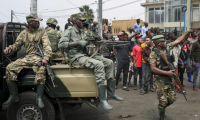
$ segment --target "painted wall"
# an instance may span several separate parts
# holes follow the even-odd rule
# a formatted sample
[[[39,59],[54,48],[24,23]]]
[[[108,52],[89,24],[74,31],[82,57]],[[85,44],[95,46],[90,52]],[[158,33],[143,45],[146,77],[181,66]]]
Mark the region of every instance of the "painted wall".
[[[129,20],[120,20],[112,21],[112,31],[113,35],[117,35],[117,33],[118,33],[123,30],[124,30],[126,33],[128,29],[132,27],[133,27],[136,22],[136,19],[133,19]],[[144,24],[142,20],[140,20],[140,25],[143,26],[143,24]]]

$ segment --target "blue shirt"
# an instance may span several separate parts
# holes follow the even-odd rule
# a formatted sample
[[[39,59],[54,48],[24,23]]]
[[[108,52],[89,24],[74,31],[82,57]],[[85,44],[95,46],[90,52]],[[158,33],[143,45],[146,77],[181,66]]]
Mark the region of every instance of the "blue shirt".
[[[140,33],[141,28],[140,24],[138,24],[136,23],[133,27],[133,28],[135,31],[136,32]]]

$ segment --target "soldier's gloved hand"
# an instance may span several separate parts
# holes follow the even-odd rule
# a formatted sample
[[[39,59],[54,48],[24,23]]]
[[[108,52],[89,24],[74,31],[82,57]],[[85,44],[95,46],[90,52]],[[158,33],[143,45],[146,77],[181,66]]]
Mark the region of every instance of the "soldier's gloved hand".
[[[4,49],[4,54],[8,54],[11,53],[11,48],[10,47],[6,47],[5,51]]]
[[[49,62],[45,59],[41,59],[43,60],[39,60],[42,61],[42,66],[45,66],[45,68],[48,63]]]
[[[85,47],[88,43],[89,42],[85,40],[81,40],[80,42],[79,40],[79,45],[82,45],[80,46]]]

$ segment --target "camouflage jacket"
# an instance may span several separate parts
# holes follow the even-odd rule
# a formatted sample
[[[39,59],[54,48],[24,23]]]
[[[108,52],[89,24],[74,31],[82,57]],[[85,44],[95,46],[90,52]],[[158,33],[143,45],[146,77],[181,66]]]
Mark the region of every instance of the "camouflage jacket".
[[[50,47],[50,42],[46,33],[45,30],[41,29],[35,30],[26,29],[26,30],[22,31],[17,38],[14,44],[9,46],[11,48],[12,52],[13,53],[14,53],[20,50],[23,45],[25,46],[25,50],[27,55],[35,55],[35,53],[39,51],[37,47],[36,47],[32,41],[34,40],[41,44],[43,47],[44,58],[47,60],[49,60],[50,55],[51,57],[52,52],[51,45]],[[25,31],[27,30],[27,34],[28,38],[26,40],[26,36]]]
[[[77,51],[77,45],[76,47],[72,47],[68,48],[68,44],[71,42],[76,42],[82,40],[86,39],[85,38],[85,37],[81,30],[77,30],[74,26],[65,30],[64,34],[60,40],[58,44],[58,48],[62,49],[62,48],[66,49],[69,60],[70,63],[74,61],[77,58],[81,56],[85,56],[85,53],[84,55],[82,49],[81,51]]]
[[[149,63],[152,64],[156,64],[156,67],[160,69],[161,69],[160,59],[161,59],[160,55],[159,55],[154,51],[152,51],[149,56]],[[167,78],[166,75],[155,75],[154,78],[156,80],[157,84],[164,84]],[[168,43],[166,46],[166,49],[168,53],[171,49],[173,49],[172,43]],[[164,50],[160,50],[156,48],[153,48],[159,50],[161,53],[165,51]]]

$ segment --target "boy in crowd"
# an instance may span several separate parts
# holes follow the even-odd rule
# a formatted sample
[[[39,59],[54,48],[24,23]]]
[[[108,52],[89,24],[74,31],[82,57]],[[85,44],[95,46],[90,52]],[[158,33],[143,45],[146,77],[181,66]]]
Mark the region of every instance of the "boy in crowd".
[[[141,59],[142,61],[141,52],[142,37],[141,35],[136,35],[136,39],[137,45],[133,47],[133,64],[135,69],[134,72],[134,90],[137,90],[137,77],[139,73],[139,81],[140,87],[141,89],[142,81],[142,63]],[[144,94],[142,91],[141,94]]]

